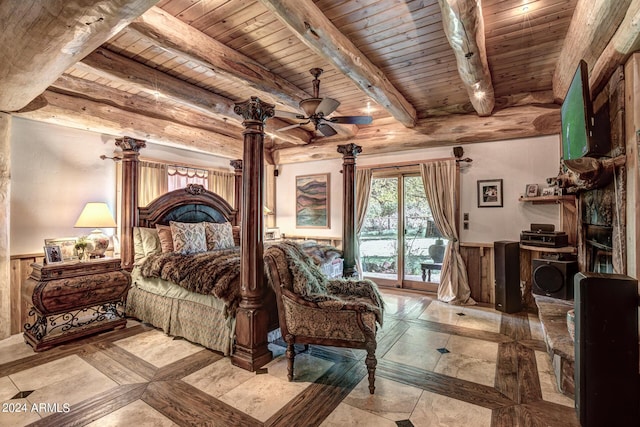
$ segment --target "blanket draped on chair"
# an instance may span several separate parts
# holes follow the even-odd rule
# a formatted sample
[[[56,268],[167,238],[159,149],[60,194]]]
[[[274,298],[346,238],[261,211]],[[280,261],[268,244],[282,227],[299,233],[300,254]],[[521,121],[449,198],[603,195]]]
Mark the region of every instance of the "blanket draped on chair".
[[[317,303],[320,307],[339,310],[348,304],[362,307],[363,310],[373,312],[376,316],[377,322],[382,326],[384,303],[376,284],[368,279],[362,280],[345,279],[329,280],[300,246],[296,243],[284,241],[284,242],[274,244],[267,248],[266,251],[280,251],[288,262],[288,267],[292,274],[293,283],[291,291],[309,301]]]

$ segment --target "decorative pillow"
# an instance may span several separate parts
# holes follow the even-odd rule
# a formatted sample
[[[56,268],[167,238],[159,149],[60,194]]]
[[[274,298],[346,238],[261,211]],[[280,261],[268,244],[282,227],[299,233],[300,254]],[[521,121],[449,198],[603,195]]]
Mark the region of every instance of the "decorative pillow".
[[[151,254],[161,252],[161,244],[157,230],[153,228],[135,227],[133,228],[134,248],[134,261],[138,261],[143,258]]]
[[[205,228],[207,250],[225,249],[234,247],[235,245],[232,227],[229,222],[221,223],[204,222]]]
[[[162,253],[173,252],[174,250],[174,245],[171,232],[170,226],[162,225],[156,225],[156,230],[157,230],[161,246]]]
[[[207,251],[207,242],[205,232],[205,228],[203,223],[185,223],[170,221],[170,225],[172,240],[173,238],[174,251],[183,254],[193,254]]]

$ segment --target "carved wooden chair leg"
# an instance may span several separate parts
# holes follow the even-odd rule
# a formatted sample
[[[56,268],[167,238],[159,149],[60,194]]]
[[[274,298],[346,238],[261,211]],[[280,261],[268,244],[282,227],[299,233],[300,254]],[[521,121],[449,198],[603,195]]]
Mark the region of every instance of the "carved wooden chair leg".
[[[374,394],[375,388],[375,373],[377,362],[375,352],[377,345],[375,340],[366,342],[367,357],[366,355],[365,363],[367,367],[368,373],[369,388],[370,394]]]
[[[287,377],[289,381],[293,381],[293,376],[294,374],[293,369],[295,354],[294,341],[292,340],[288,340],[287,343],[286,358],[287,356]]]

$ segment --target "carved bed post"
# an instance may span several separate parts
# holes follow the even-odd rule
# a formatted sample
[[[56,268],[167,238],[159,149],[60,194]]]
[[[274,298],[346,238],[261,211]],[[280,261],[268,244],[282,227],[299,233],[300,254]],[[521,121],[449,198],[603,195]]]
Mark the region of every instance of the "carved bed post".
[[[234,207],[237,211],[234,225],[242,225],[242,206],[243,202],[242,197],[242,185],[243,163],[242,159],[237,159],[235,160],[231,160],[230,164],[234,169],[235,174],[234,179]]]
[[[137,225],[138,219],[138,164],[139,150],[147,145],[144,141],[125,136],[121,138],[116,138],[115,145],[122,149],[122,187],[121,240],[121,264],[124,269],[131,271],[134,263],[133,234],[133,227]]]
[[[263,188],[262,184],[264,167],[264,121],[274,115],[274,105],[262,102],[256,97],[252,97],[247,101],[235,104],[234,111],[243,117],[244,132],[242,207],[241,238],[241,250],[240,291],[242,298],[236,316],[236,338],[235,351],[231,360],[233,364],[247,370],[254,371],[270,361],[273,357],[267,345],[269,314],[264,304],[265,286],[263,250]]]
[[[343,235],[342,245],[344,262],[343,277],[353,277],[358,275],[355,264],[355,253],[356,225],[355,220],[356,216],[355,193],[356,189],[355,180],[355,160],[357,155],[362,152],[362,147],[355,144],[351,143],[349,144],[338,145],[338,152],[343,154]]]

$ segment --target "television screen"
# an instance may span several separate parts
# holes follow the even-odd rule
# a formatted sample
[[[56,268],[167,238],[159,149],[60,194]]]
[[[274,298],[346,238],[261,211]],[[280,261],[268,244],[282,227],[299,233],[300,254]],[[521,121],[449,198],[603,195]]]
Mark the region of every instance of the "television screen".
[[[595,154],[591,152],[594,144],[592,142],[592,120],[593,116],[588,84],[588,71],[586,62],[581,60],[567,92],[561,108],[561,117],[562,139],[563,157],[565,161],[579,158]]]

